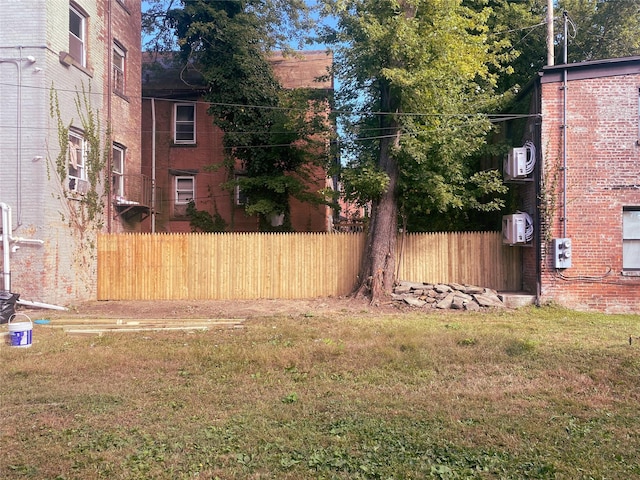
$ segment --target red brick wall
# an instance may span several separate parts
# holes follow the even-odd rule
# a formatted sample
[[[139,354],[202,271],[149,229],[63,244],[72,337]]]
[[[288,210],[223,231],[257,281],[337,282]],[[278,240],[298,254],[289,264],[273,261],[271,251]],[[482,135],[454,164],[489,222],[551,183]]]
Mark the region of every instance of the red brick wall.
[[[113,0],[109,2],[101,2],[100,6],[106,16],[110,5],[112,43],[109,39],[108,22],[102,25],[101,37],[106,44],[103,51],[104,81],[104,101],[103,112],[110,112],[111,116],[110,124],[112,140],[125,148],[125,175],[136,175],[140,173],[141,163],[140,135],[141,123],[141,51],[140,47],[141,37],[141,7],[139,1],[128,0],[120,1]],[[106,79],[112,73],[107,71],[113,54],[113,42],[117,43],[125,52],[125,82],[124,95],[113,93],[113,86]],[[110,214],[111,224],[111,231],[116,232],[141,228],[138,222],[124,222],[120,217]]]
[[[541,300],[557,302],[568,307],[616,312],[640,310],[640,278],[622,270],[622,214],[624,206],[640,206],[640,149],[638,135],[640,73],[633,75],[623,75],[569,80],[567,92],[567,135],[566,170],[563,169],[563,91],[561,82],[542,83],[542,154],[544,158],[542,203],[550,209],[550,223],[542,238]],[[565,269],[554,269],[551,239],[567,236],[572,240],[572,266]],[[566,172],[566,193],[564,189],[564,172]]]

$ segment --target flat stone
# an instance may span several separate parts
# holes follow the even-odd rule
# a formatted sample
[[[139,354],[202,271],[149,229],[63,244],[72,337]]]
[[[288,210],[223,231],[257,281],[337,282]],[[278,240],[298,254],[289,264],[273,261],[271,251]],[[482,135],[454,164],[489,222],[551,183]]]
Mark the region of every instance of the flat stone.
[[[465,286],[455,283],[450,283],[449,286],[454,290],[458,291],[465,292],[466,288]]]
[[[452,291],[451,287],[447,286],[449,285],[441,284],[437,284],[439,285],[434,285],[434,290],[439,293],[448,293]]]
[[[462,292],[458,291],[455,292],[455,297],[464,300],[465,302],[469,302],[473,301],[473,297],[472,296]]]
[[[432,297],[428,296],[420,296],[419,299],[427,303],[435,303],[436,301],[436,299]]]
[[[464,305],[466,310],[469,311],[479,311],[480,309],[480,307],[476,302],[472,301],[473,302],[469,302]]]
[[[453,300],[451,305],[451,309],[460,310],[464,309],[464,304],[468,302],[466,302],[460,297],[456,296]]]
[[[411,306],[418,307],[423,307],[426,303],[426,302],[410,296],[408,296],[404,298],[404,302]]]
[[[403,301],[406,295],[402,294],[391,293],[391,299],[397,301]]]
[[[485,307],[500,307],[504,308],[505,307],[501,300],[497,296],[482,294],[476,294],[472,295],[479,305]]]
[[[456,294],[450,293],[443,299],[436,304],[436,307],[440,309],[447,309],[451,308],[455,295]]]
[[[399,285],[394,288],[394,293],[397,294],[401,295],[402,294],[406,294],[411,292],[411,287],[406,285]]]
[[[466,285],[465,288],[464,292],[468,294],[479,294],[484,293],[485,289],[481,287],[473,285]]]

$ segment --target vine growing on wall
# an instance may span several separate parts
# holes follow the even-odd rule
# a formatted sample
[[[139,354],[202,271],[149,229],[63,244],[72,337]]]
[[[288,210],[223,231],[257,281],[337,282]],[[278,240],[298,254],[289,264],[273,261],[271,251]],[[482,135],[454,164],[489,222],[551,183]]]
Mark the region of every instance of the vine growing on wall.
[[[109,193],[109,183],[104,181],[104,172],[110,152],[110,128],[107,126],[104,144],[101,135],[101,125],[99,111],[94,108],[90,102],[91,88],[83,85],[81,92],[77,92],[74,102],[80,125],[80,129],[85,147],[82,161],[85,172],[86,189],[70,188],[69,166],[71,162],[70,132],[74,126],[71,121],[68,125],[63,121],[57,92],[52,86],[50,90],[50,116],[56,121],[59,152],[55,158],[48,157],[57,178],[58,192],[53,195],[60,201],[62,208],[60,212],[61,219],[69,228],[75,241],[74,262],[80,271],[88,275],[92,272],[85,270],[94,265],[97,252],[97,235],[104,227],[105,196]],[[48,167],[49,179],[52,173]]]
[[[560,180],[560,170],[558,158],[561,156],[559,152],[554,162],[548,164],[550,167],[543,170],[543,176],[541,184],[539,197],[541,221],[544,228],[544,239],[546,243],[551,242],[553,235],[553,224],[558,208],[558,197],[557,193]],[[550,154],[546,153],[544,158],[550,158]]]

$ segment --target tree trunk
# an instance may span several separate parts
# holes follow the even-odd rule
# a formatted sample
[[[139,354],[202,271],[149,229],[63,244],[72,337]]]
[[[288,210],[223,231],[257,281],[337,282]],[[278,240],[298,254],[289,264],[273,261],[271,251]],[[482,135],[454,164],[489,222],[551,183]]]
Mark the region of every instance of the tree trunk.
[[[391,151],[399,145],[399,128],[397,122],[392,119],[382,131],[386,132],[389,136],[381,139],[378,166],[388,175],[389,185],[382,197],[372,205],[371,219],[367,233],[366,245],[361,264],[358,284],[354,292],[355,297],[369,295],[372,304],[377,304],[383,296],[391,294],[395,281],[395,271],[397,232],[397,220],[398,210],[396,194],[396,188],[399,174],[397,162]]]

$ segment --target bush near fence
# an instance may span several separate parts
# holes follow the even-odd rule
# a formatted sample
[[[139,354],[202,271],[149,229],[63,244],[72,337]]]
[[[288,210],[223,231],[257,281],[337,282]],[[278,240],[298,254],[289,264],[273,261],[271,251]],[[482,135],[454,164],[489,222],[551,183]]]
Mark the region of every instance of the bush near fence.
[[[98,300],[254,299],[259,298],[282,299],[310,298],[348,295],[356,285],[360,261],[366,237],[363,233],[298,233],[288,234],[232,233],[210,234],[192,233],[188,234],[101,234],[98,240]],[[496,232],[474,232],[470,233],[445,233],[409,234],[398,238],[398,279],[423,282],[472,284],[507,291],[519,290],[522,283],[520,249],[502,245],[501,233]]]

